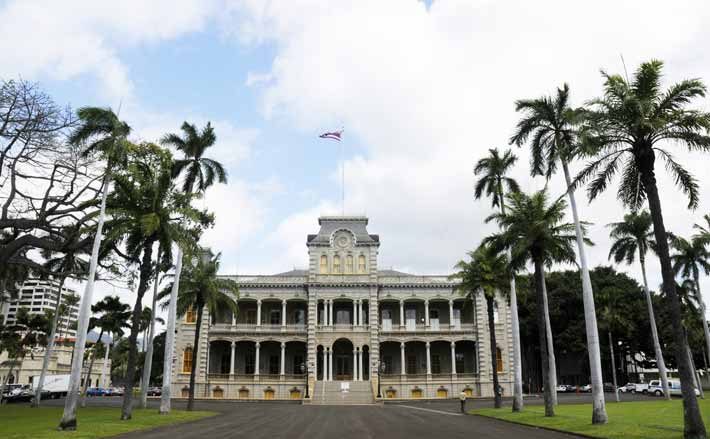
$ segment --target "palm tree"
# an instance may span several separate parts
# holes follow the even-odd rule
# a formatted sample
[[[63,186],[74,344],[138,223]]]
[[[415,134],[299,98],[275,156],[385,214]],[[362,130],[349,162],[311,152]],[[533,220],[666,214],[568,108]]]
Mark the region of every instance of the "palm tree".
[[[123,328],[128,328],[128,320],[131,314],[130,310],[130,306],[121,302],[118,296],[107,296],[99,302],[91,307],[94,314],[100,314],[100,316],[90,320],[90,328],[100,328],[99,334],[92,353],[86,377],[84,383],[83,396],[81,406],[85,407],[87,392],[96,355],[96,350],[98,346],[102,341],[104,333],[111,333],[116,334],[122,332]]]
[[[537,318],[545,408],[545,416],[554,416],[554,401],[552,395],[555,390],[551,386],[549,360],[547,352],[547,337],[544,305],[546,301],[544,283],[545,266],[554,263],[575,263],[573,244],[576,238],[574,224],[563,223],[565,210],[567,206],[563,198],[550,203],[545,189],[529,196],[521,192],[508,194],[506,198],[509,208],[509,212],[492,214],[486,221],[496,220],[502,231],[485,239],[484,242],[489,243],[494,250],[510,249],[510,263],[513,268],[522,268],[527,261],[532,261],[534,266],[534,275],[537,306]]]
[[[594,158],[577,177],[578,182],[593,178],[588,187],[588,196],[592,201],[609,186],[617,173],[621,173],[621,182],[617,190],[617,196],[624,205],[637,210],[647,199],[657,244],[663,282],[663,289],[667,296],[683,397],[685,438],[706,437],[706,431],[694,393],[692,372],[685,351],[685,341],[678,298],[655,171],[656,157],[664,161],[666,169],[673,177],[677,185],[689,198],[689,209],[697,207],[699,196],[697,180],[666,150],[660,147],[660,143],[675,142],[682,144],[692,151],[710,151],[710,113],[686,108],[691,101],[706,95],[706,87],[700,79],[683,80],[662,92],[660,81],[663,65],[661,61],[654,60],[641,64],[631,82],[620,75],[612,75],[602,72],[605,79],[604,96],[590,101],[590,107],[585,113],[585,125],[582,131],[581,139],[587,155]]]
[[[88,277],[78,318],[77,335],[74,348],[77,355],[73,355],[69,389],[65,403],[63,415],[59,425],[59,430],[75,430],[77,423],[76,414],[82,367],[90,314],[90,310],[105,218],[106,202],[112,175],[114,168],[123,164],[126,157],[126,139],[131,129],[125,122],[121,121],[111,109],[94,107],[85,107],[78,110],[77,114],[81,122],[79,126],[70,136],[70,142],[79,145],[86,145],[84,155],[98,154],[101,160],[105,160],[105,169],[101,192],[101,203],[91,255]]]
[[[474,167],[474,175],[482,175],[475,185],[475,198],[479,200],[485,191],[486,196],[491,198],[492,206],[500,208],[501,213],[505,213],[504,193],[504,185],[509,192],[519,192],[519,186],[516,180],[506,176],[518,159],[509,149],[501,156],[497,148],[489,149],[489,155],[479,160]],[[513,346],[513,367],[514,377],[512,410],[516,412],[522,410],[523,406],[521,350],[517,299],[514,272],[510,277],[510,292],[511,326]]]
[[[708,328],[705,303],[700,290],[700,271],[702,270],[706,275],[710,273],[710,252],[706,249],[707,241],[701,236],[688,240],[681,237],[674,237],[671,241],[671,245],[676,252],[671,257],[674,272],[681,275],[684,278],[692,280],[694,285],[695,299],[698,304],[707,348],[706,352],[710,352],[710,332]]]
[[[166,146],[172,146],[183,153],[183,159],[177,160],[173,168],[173,177],[176,178],[184,174],[182,189],[185,194],[204,193],[214,182],[215,176],[220,183],[227,183],[227,174],[221,163],[204,156],[206,150],[214,145],[216,141],[216,136],[210,122],[200,133],[194,125],[184,121],[181,127],[184,136],[171,133],[163,137],[161,143]],[[178,246],[173,287],[170,297],[164,359],[165,366],[172,364],[172,356],[175,340],[175,325],[179,286],[182,276],[183,249]],[[159,412],[164,415],[170,412],[171,384],[172,369],[166,368],[163,374],[161,401]]]
[[[531,136],[531,175],[543,175],[549,180],[555,172],[558,160],[562,167],[566,184],[566,192],[568,196],[576,232],[577,248],[581,270],[582,286],[586,333],[591,377],[593,403],[592,424],[606,423],[608,419],[605,406],[600,348],[594,297],[586,256],[582,228],[577,209],[573,184],[568,165],[577,155],[577,137],[575,125],[579,112],[569,107],[569,87],[565,83],[562,88],[558,88],[555,98],[546,96],[530,100],[520,100],[516,102],[516,110],[525,114],[519,122],[515,133],[509,141],[521,147]]]
[[[471,261],[460,260],[454,268],[458,271],[450,277],[459,280],[459,284],[455,288],[459,293],[468,297],[475,302],[475,296],[481,290],[486,300],[487,308],[490,344],[490,353],[494,392],[494,408],[502,408],[502,397],[499,390],[499,380],[497,366],[497,347],[494,312],[494,304],[498,293],[509,293],[510,280],[511,276],[507,258],[504,253],[496,252],[489,246],[481,245],[476,251],[467,253]]]
[[[608,257],[618,263],[624,261],[629,265],[633,264],[637,251],[641,268],[644,287],[644,291],[657,364],[665,398],[670,400],[667,372],[658,334],[652,298],[647,279],[646,268],[646,254],[649,248],[654,249],[656,245],[653,237],[652,218],[648,211],[644,210],[639,212],[632,212],[624,216],[623,221],[609,224],[610,230],[610,237],[613,241]]]
[[[701,238],[707,241],[710,241],[710,214],[705,214],[703,217],[707,225],[705,226],[698,224],[694,224],[694,228],[699,232],[696,236]]]
[[[194,400],[195,376],[202,319],[204,310],[211,314],[215,313],[219,310],[230,309],[235,315],[237,311],[236,300],[238,293],[238,284],[233,280],[218,277],[220,254],[213,256],[210,251],[205,249],[194,261],[189,261],[186,256],[187,265],[182,274],[182,279],[179,285],[180,290],[177,301],[177,311],[180,315],[184,314],[189,310],[196,310],[197,314],[192,354],[192,365],[190,373],[189,394],[187,410],[193,410]],[[169,291],[171,296],[176,279],[161,292],[160,298],[167,298]],[[163,304],[170,307],[170,301]],[[166,368],[164,374],[169,373]]]
[[[142,320],[141,324],[143,329],[144,337],[143,336],[144,358],[143,373],[141,381],[140,394],[140,408],[147,408],[147,396],[152,367],[153,347],[155,327],[156,322],[163,324],[166,322],[161,318],[156,316],[155,312],[157,303],[157,290],[159,282],[160,269],[156,268],[156,278],[154,281],[154,288],[152,300],[152,307],[145,307],[143,311]],[[158,254],[162,251],[159,247]]]

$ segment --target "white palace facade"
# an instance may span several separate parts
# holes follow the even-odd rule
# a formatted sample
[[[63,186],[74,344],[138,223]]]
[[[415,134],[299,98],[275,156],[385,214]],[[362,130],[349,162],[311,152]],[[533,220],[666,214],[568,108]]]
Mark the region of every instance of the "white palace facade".
[[[504,298],[498,298],[496,315],[497,359],[491,360],[485,301],[481,293],[466,298],[454,290],[455,283],[446,276],[416,275],[378,268],[379,236],[368,233],[366,216],[319,217],[320,232],[307,236],[308,270],[294,270],[274,275],[228,276],[239,283],[238,312],[236,316],[227,311],[210,315],[205,311],[199,344],[193,347],[196,316],[192,313],[182,316],[178,325],[173,366],[173,395],[186,397],[193,349],[199,349],[195,397],[234,399],[297,399],[315,403],[374,402],[381,399],[453,398],[463,391],[472,398],[493,396],[492,365],[498,369],[503,393],[510,396],[512,387],[512,348],[509,307]]]

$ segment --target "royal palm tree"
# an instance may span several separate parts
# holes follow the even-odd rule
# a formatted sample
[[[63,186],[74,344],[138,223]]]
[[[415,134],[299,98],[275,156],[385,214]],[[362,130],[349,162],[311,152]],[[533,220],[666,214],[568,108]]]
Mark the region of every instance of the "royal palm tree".
[[[173,147],[183,153],[183,158],[176,161],[173,170],[173,178],[183,175],[183,182],[182,186],[184,194],[198,193],[202,194],[213,184],[216,178],[221,183],[227,183],[227,174],[221,163],[204,156],[206,151],[216,143],[216,136],[210,122],[200,133],[195,125],[184,122],[181,127],[183,136],[172,133],[165,135],[161,141],[163,145]],[[181,275],[184,250],[178,245],[173,286],[170,297],[164,359],[164,365],[172,364],[172,356],[175,340],[175,324],[177,308],[177,298],[182,275]],[[159,413],[166,414],[170,412],[171,385],[171,371],[169,368],[164,370]]]
[[[547,191],[543,190],[529,196],[521,192],[508,194],[506,198],[509,209],[506,213],[497,213],[490,216],[486,221],[496,221],[502,231],[485,239],[484,242],[489,243],[494,250],[510,249],[510,263],[513,268],[521,268],[530,260],[534,266],[534,278],[537,308],[537,319],[545,408],[545,416],[554,416],[554,401],[552,395],[555,389],[551,387],[549,359],[547,352],[547,340],[545,313],[545,296],[544,279],[545,267],[555,263],[575,263],[573,244],[576,239],[575,224],[563,222],[567,204],[562,198],[550,203]]]
[[[470,261],[460,260],[454,268],[458,271],[450,277],[459,281],[455,289],[460,294],[469,297],[474,303],[477,293],[482,292],[486,300],[489,332],[491,364],[494,392],[494,408],[502,408],[502,396],[500,392],[497,364],[497,347],[494,310],[497,297],[500,293],[507,294],[509,290],[511,273],[509,268],[508,259],[504,253],[494,251],[490,246],[482,245],[473,252],[469,252]]]
[[[188,255],[185,256],[188,263],[183,271],[177,303],[177,311],[181,316],[189,310],[196,310],[196,320],[192,354],[192,365],[190,373],[189,392],[187,410],[193,410],[194,401],[195,375],[198,361],[197,360],[203,313],[206,309],[209,314],[214,314],[219,311],[227,309],[236,315],[237,311],[236,301],[238,294],[238,286],[236,282],[230,279],[218,277],[220,253],[214,256],[207,250],[203,250],[200,255],[195,256],[194,261],[189,261]],[[170,296],[176,280],[168,284],[161,294],[161,299]],[[170,301],[163,304],[170,307]],[[163,374],[169,373],[167,368]]]
[[[85,107],[78,110],[77,114],[81,123],[71,135],[69,139],[71,143],[85,146],[83,155],[98,155],[99,159],[105,161],[105,168],[101,191],[101,201],[90,261],[88,277],[78,318],[77,334],[74,348],[76,355],[73,355],[69,389],[65,403],[63,415],[59,425],[59,430],[75,430],[77,423],[76,415],[82,367],[94,287],[105,218],[106,202],[113,171],[125,163],[127,148],[127,138],[131,130],[128,124],[120,120],[112,110],[107,108]]]
[[[492,206],[500,208],[501,213],[505,213],[505,205],[504,198],[506,192],[519,192],[519,186],[516,180],[506,175],[517,162],[517,158],[509,149],[501,156],[497,148],[489,149],[489,155],[479,160],[474,167],[474,175],[481,175],[475,186],[475,198],[480,199],[483,194],[491,198]],[[510,277],[510,292],[511,326],[513,346],[513,372],[514,377],[513,390],[513,403],[512,408],[513,412],[522,410],[523,406],[521,349],[515,278],[514,272]]]
[[[609,224],[610,230],[610,237],[613,242],[608,257],[618,263],[625,261],[629,266],[635,262],[637,252],[641,268],[647,309],[656,359],[665,399],[670,399],[667,372],[658,334],[652,298],[648,283],[646,271],[646,255],[649,249],[655,248],[655,241],[653,237],[652,218],[648,211],[644,210],[639,212],[632,212],[625,215],[623,221]]]
[[[557,162],[561,164],[566,184],[566,189],[576,231],[577,248],[581,273],[583,299],[587,345],[590,368],[593,402],[592,424],[606,423],[608,419],[605,406],[600,348],[594,297],[585,251],[583,234],[576,203],[573,184],[568,165],[577,156],[577,137],[575,124],[578,118],[579,111],[573,110],[569,105],[569,86],[565,84],[558,89],[555,97],[546,96],[530,100],[520,100],[516,102],[516,110],[525,114],[518,123],[515,133],[509,141],[521,147],[531,137],[531,175],[543,175],[549,180],[557,169]]]
[[[101,342],[105,333],[117,334],[122,332],[124,328],[129,328],[128,321],[131,315],[130,306],[121,302],[118,296],[107,296],[95,305],[92,305],[92,312],[100,315],[97,317],[93,317],[90,322],[90,328],[100,328],[99,334],[92,353],[86,377],[84,383],[83,396],[81,406],[85,407],[87,392],[94,363],[96,356],[96,349]]]
[[[663,290],[667,295],[684,404],[684,438],[706,438],[706,431],[694,393],[692,372],[685,354],[685,340],[681,318],[680,304],[678,299],[656,176],[656,158],[661,159],[678,186],[689,198],[689,209],[697,208],[699,198],[698,182],[661,144],[681,144],[692,151],[710,151],[710,113],[688,108],[690,101],[706,96],[706,87],[700,79],[684,80],[671,86],[665,92],[661,88],[662,61],[653,60],[642,64],[630,81],[618,74],[612,75],[602,72],[604,79],[604,95],[591,101],[585,115],[586,122],[581,137],[584,149],[593,159],[577,177],[580,182],[592,178],[588,188],[588,195],[591,201],[609,187],[617,174],[621,175],[617,196],[623,204],[636,210],[647,200],[652,219],[663,281]]]

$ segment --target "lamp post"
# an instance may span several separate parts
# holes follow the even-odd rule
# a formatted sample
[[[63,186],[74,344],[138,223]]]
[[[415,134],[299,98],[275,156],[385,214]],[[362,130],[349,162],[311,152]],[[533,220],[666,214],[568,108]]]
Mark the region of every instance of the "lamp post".
[[[309,395],[309,387],[308,372],[308,368],[307,363],[303,362],[305,363],[301,363],[300,368],[301,368],[301,372],[305,374],[305,382],[306,380],[305,387],[305,397],[306,399],[310,398]]]
[[[383,362],[378,362],[378,360],[375,360],[374,364],[375,368],[379,371],[378,376],[378,392],[377,396],[378,398],[382,398],[381,389],[381,375],[385,373],[386,369],[386,364]]]

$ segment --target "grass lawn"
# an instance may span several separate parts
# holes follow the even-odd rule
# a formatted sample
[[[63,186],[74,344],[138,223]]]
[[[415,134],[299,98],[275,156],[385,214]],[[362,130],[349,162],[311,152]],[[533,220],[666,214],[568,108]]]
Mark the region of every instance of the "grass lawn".
[[[172,410],[169,415],[159,415],[156,409],[134,409],[132,419],[128,421],[120,421],[120,408],[108,407],[89,407],[78,410],[78,427],[76,432],[66,432],[56,431],[63,412],[63,407],[44,407],[33,409],[26,405],[3,405],[0,409],[0,438],[7,439],[45,439],[64,438],[79,439],[102,438],[128,432],[149,429],[154,427],[196,420],[216,414],[211,412]]]
[[[623,438],[664,439],[682,438],[683,428],[683,413],[682,402],[679,398],[671,401],[660,400],[625,402],[621,403],[607,402],[608,424],[596,426],[591,424],[591,404],[574,404],[560,405],[555,408],[556,417],[544,418],[544,407],[527,405],[522,413],[512,413],[510,408],[473,410],[470,413],[506,420],[528,425],[551,428],[601,438],[619,439]],[[703,416],[706,423],[710,420],[710,400],[699,400]]]

